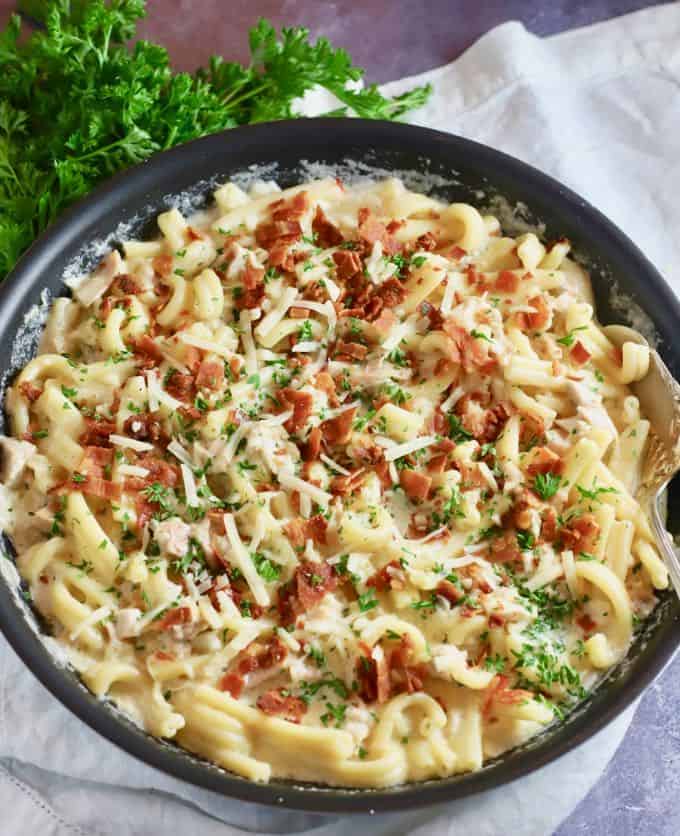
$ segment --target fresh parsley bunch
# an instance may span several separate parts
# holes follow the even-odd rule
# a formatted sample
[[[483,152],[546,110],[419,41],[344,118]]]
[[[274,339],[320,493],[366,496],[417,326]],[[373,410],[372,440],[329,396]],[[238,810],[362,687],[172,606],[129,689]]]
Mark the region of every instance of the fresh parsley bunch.
[[[0,280],[4,277],[31,242],[69,205],[92,190],[102,179],[159,151],[207,134],[244,124],[295,117],[295,101],[316,84],[328,90],[344,104],[331,115],[355,114],[367,118],[396,119],[426,101],[431,88],[422,86],[394,98],[383,97],[375,85],[359,90],[346,88],[361,78],[363,71],[353,65],[347,51],[333,48],[325,38],[311,43],[307,28],[284,28],[279,35],[268,21],[262,20],[250,31],[251,63],[245,66],[213,56],[208,67],[191,74],[172,72],[165,48],[144,40],[128,45],[135,36],[136,24],[146,13],[143,0],[27,0],[20,7],[44,27],[27,39],[21,38],[21,19],[15,15],[0,36]]]

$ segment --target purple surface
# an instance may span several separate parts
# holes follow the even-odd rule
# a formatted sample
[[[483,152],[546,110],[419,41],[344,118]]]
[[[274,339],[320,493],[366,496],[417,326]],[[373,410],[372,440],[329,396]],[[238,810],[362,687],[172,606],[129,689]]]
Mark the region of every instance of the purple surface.
[[[381,82],[426,70],[454,59],[488,29],[507,20],[520,19],[531,32],[544,35],[592,23],[656,4],[645,0],[489,0],[478,2],[459,0],[287,0],[149,0],[147,19],[141,27],[142,36],[166,44],[177,69],[193,70],[214,52],[244,61],[247,56],[246,31],[262,15],[279,25],[306,25],[315,37],[324,36],[349,50],[357,64],[366,68],[369,81]],[[625,741],[598,783],[554,836],[679,836],[680,828],[680,655],[645,694]],[[0,0],[0,25],[16,6],[14,0]]]

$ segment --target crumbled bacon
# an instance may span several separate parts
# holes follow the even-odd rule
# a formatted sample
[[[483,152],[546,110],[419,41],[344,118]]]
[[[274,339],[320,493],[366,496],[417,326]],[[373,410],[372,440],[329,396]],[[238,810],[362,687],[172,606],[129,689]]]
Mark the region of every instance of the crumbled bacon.
[[[333,407],[337,407],[339,403],[335,382],[331,375],[327,372],[321,372],[316,375],[313,384],[315,387],[325,393],[327,397],[329,406]]]
[[[441,474],[447,469],[448,457],[446,454],[439,454],[432,457],[427,464],[427,469],[429,473],[436,474]]]
[[[330,445],[337,445],[346,444],[349,440],[351,436],[353,424],[357,411],[358,407],[353,407],[352,409],[348,409],[336,416],[323,422],[320,427],[325,442]]]
[[[302,189],[287,200],[282,198],[272,203],[269,207],[273,221],[297,221],[303,216],[310,206],[308,193]]]
[[[109,436],[116,431],[116,423],[104,420],[99,420],[88,417],[84,417],[85,424],[86,428],[79,438],[81,445],[86,446],[90,445],[95,446],[105,446],[109,444]]]
[[[576,553],[584,552],[588,553],[591,552],[597,541],[600,531],[599,525],[594,515],[590,513],[586,513],[569,521],[569,523],[561,528],[559,534],[565,548],[570,549]]]
[[[118,293],[122,295],[136,295],[142,292],[142,289],[135,278],[129,274],[118,274],[114,279],[110,287],[110,293]]]
[[[383,252],[389,255],[395,255],[400,249],[400,245],[392,236],[384,224],[372,216],[369,208],[360,208],[358,214],[358,235],[361,241],[370,246],[379,241],[382,244]]]
[[[393,560],[376,572],[366,580],[366,586],[375,588],[380,591],[385,591],[391,589],[405,589],[405,584],[404,573],[398,560]]]
[[[506,676],[498,674],[492,681],[486,693],[486,696],[482,706],[482,713],[486,718],[490,714],[494,701],[504,704],[516,704],[533,699],[534,694],[530,691],[522,689],[512,689],[508,688],[509,678]]]
[[[432,477],[414,470],[405,469],[400,472],[400,484],[407,496],[413,501],[422,501],[426,499],[429,493],[432,482]]]
[[[527,468],[527,473],[532,476],[539,474],[560,474],[563,469],[563,461],[559,456],[547,447],[539,447],[533,449],[532,459]]]
[[[306,424],[312,412],[313,402],[313,397],[311,393],[290,388],[286,388],[280,391],[280,400],[286,409],[293,409],[293,414],[284,424],[285,429],[290,433],[295,433],[302,429]]]
[[[286,272],[293,272],[295,265],[294,256],[291,250],[292,239],[288,238],[281,238],[274,242],[269,250],[268,263],[270,267],[276,268]]]
[[[393,308],[402,304],[405,300],[408,293],[407,289],[395,278],[391,278],[382,283],[374,289],[372,295],[380,299],[385,308]]]
[[[259,306],[263,300],[265,295],[265,291],[264,276],[265,272],[263,268],[255,267],[248,261],[243,272],[241,277],[243,284],[241,291],[234,299],[234,303],[237,309],[242,310],[251,310]]]
[[[406,635],[402,635],[399,645],[390,653],[388,665],[391,681],[391,691],[413,693],[424,689],[423,682],[427,674],[426,666],[411,664],[413,647],[410,637]]]
[[[191,609],[187,606],[182,606],[173,608],[167,611],[157,623],[160,630],[167,630],[174,626],[186,624],[192,622],[192,614]]]
[[[366,357],[368,350],[366,346],[355,342],[345,342],[340,340],[336,343],[334,356],[341,358],[361,361]]]
[[[71,480],[68,484],[69,490],[76,491],[80,491],[85,494],[108,500],[120,500],[121,494],[121,485],[105,479],[88,475],[81,481]]]
[[[172,368],[165,378],[164,383],[166,391],[172,396],[177,399],[185,401],[192,401],[195,391],[195,377],[191,374],[183,374]]]
[[[496,278],[494,285],[495,290],[506,293],[514,293],[518,289],[520,280],[517,274],[508,270],[501,270]]]
[[[80,465],[80,471],[88,476],[103,478],[106,468],[111,466],[113,459],[113,449],[104,447],[94,446],[86,446],[84,449],[84,455]]]
[[[124,432],[128,436],[137,440],[155,443],[165,438],[165,434],[162,427],[159,413],[141,413],[130,416],[126,419],[123,426]]]
[[[430,330],[441,330],[444,323],[444,318],[439,308],[427,301],[424,301],[420,304],[418,309],[420,313],[428,318]]]
[[[308,519],[299,518],[291,520],[283,526],[283,530],[292,546],[297,549],[303,549],[307,540],[310,539],[318,545],[326,545],[326,533],[328,525],[327,521],[320,513]]]
[[[329,248],[343,243],[344,239],[342,234],[338,228],[327,218],[322,208],[318,204],[312,224],[312,229],[316,236],[316,243],[323,248]]]
[[[444,598],[446,600],[453,606],[457,605],[460,600],[464,597],[464,593],[459,590],[450,580],[441,580],[438,584],[435,590],[437,594]]]
[[[260,696],[257,701],[257,707],[266,714],[276,716],[280,716],[287,721],[295,723],[299,723],[307,710],[306,704],[302,699],[290,695],[282,688],[273,689]]]
[[[580,366],[583,365],[589,361],[591,357],[590,353],[581,342],[577,340],[570,352],[570,358],[575,364]]]
[[[308,561],[299,565],[291,582],[280,588],[277,606],[282,624],[286,625],[294,622],[296,616],[313,608],[322,600],[326,593],[334,590],[337,585],[337,578],[332,567],[328,564],[319,562]]]
[[[550,320],[551,312],[550,308],[545,298],[540,294],[528,300],[529,306],[533,308],[535,312],[518,312],[516,315],[518,326],[522,329],[528,331],[538,331],[543,330],[547,327]]]
[[[319,427],[315,427],[311,430],[303,449],[303,459],[307,462],[312,462],[318,460],[321,451],[322,435],[321,429]]]
[[[330,489],[334,495],[347,496],[352,494],[358,490],[366,475],[364,468],[359,468],[348,475],[338,476],[334,477],[331,482]]]
[[[196,378],[196,385],[200,388],[206,388],[214,391],[220,389],[224,382],[224,364],[218,361],[204,360],[200,366]]]
[[[541,522],[540,539],[546,542],[552,542],[558,537],[558,529],[557,512],[552,506],[546,506],[541,513]]]
[[[417,249],[430,252],[436,250],[438,244],[437,240],[432,232],[427,232],[418,237],[416,244]]]
[[[18,387],[23,397],[33,404],[42,394],[43,390],[29,381],[24,381]]]
[[[217,685],[218,689],[229,693],[234,699],[238,699],[241,695],[245,685],[245,681],[244,677],[237,673],[226,673],[219,681]]]
[[[340,250],[333,253],[332,257],[336,267],[338,280],[347,281],[362,271],[362,265],[361,258],[358,252],[351,250]]]
[[[521,552],[518,545],[515,532],[509,531],[491,540],[487,560],[492,563],[500,564],[515,561],[521,557]]]
[[[597,627],[597,623],[587,613],[583,613],[576,618],[575,619],[576,624],[587,634],[594,632]]]
[[[496,367],[498,360],[488,342],[473,336],[458,324],[446,319],[443,324],[444,331],[451,337],[452,343],[450,347],[450,357],[455,363],[459,357],[464,369],[468,373],[475,373],[488,374]]]
[[[358,685],[358,696],[366,702],[377,702],[381,704],[387,701],[390,696],[390,674],[385,656],[381,654],[377,660],[370,653],[370,649],[365,647],[366,655],[360,656],[357,661],[356,673]]]
[[[259,246],[265,249],[271,250],[277,242],[280,246],[284,242],[289,245],[300,238],[302,234],[302,229],[298,220],[282,220],[269,223],[263,223],[259,224],[255,231],[256,240]]]

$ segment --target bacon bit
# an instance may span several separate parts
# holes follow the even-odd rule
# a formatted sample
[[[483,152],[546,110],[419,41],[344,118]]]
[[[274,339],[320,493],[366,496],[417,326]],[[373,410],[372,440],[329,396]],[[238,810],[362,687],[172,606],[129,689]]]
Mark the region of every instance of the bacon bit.
[[[155,342],[149,335],[145,334],[135,340],[132,344],[132,349],[134,354],[143,357],[142,361],[145,368],[150,368],[160,363],[163,357],[160,347]]]
[[[269,249],[268,264],[269,266],[280,270],[284,272],[293,272],[295,265],[294,255],[289,251],[293,240],[289,237],[280,239],[274,242]]]
[[[110,287],[110,293],[118,293],[122,295],[136,295],[142,292],[142,288],[141,287],[133,276],[129,274],[118,274],[114,279]]]
[[[304,461],[311,462],[318,460],[321,451],[322,435],[321,429],[318,427],[314,427],[309,434],[306,444],[304,445],[303,456]]]
[[[340,250],[333,253],[332,257],[336,266],[338,279],[342,281],[347,281],[362,271],[362,265],[361,258],[358,252],[351,250]]]
[[[115,433],[117,428],[115,423],[103,420],[99,421],[89,417],[84,418],[86,428],[79,438],[81,445],[86,446],[105,446],[109,445],[109,437],[111,433]]]
[[[392,487],[392,478],[390,472],[389,464],[383,459],[373,463],[373,469],[380,481],[383,491]]]
[[[533,308],[535,312],[518,312],[516,315],[518,327],[524,330],[531,330],[533,331],[542,330],[546,328],[550,319],[550,308],[544,296],[538,295],[528,300],[528,304]]]
[[[499,674],[494,679],[488,689],[487,694],[482,707],[482,713],[486,718],[489,714],[493,703],[495,701],[505,704],[517,704],[533,698],[532,692],[522,689],[512,689],[508,688],[509,677]]]
[[[436,474],[441,474],[447,469],[448,457],[446,454],[439,454],[432,457],[427,464],[427,469],[429,473]]]
[[[309,318],[309,311],[303,308],[292,306],[294,307],[289,308],[288,315],[291,319],[305,319]]]
[[[614,362],[618,367],[622,367],[623,363],[623,354],[622,347],[618,346],[614,346],[612,353],[612,357]]]
[[[330,487],[331,493],[335,495],[346,496],[353,494],[359,488],[365,477],[364,468],[360,468],[345,476],[336,476],[331,481]]]
[[[485,487],[487,483],[483,476],[477,463],[465,463],[461,462],[457,466],[461,474],[461,486],[464,488],[478,488]]]
[[[541,521],[540,539],[546,542],[552,542],[557,538],[558,534],[557,513],[555,509],[549,506],[541,512]]]
[[[451,338],[452,342],[450,354],[450,358],[455,362],[459,359],[467,373],[477,373],[488,374],[497,366],[498,358],[491,351],[487,342],[474,337],[464,329],[455,323],[445,319],[443,329]]]
[[[520,440],[523,445],[527,445],[545,440],[545,424],[541,418],[528,413],[522,415],[520,426]]]
[[[206,388],[214,391],[219,389],[223,386],[224,380],[224,364],[218,361],[213,361],[205,360],[200,365],[196,379],[196,385],[200,388]]]
[[[532,476],[549,473],[556,474],[561,474],[563,469],[563,462],[559,456],[547,447],[539,447],[534,449],[531,461],[527,468],[527,473]]]
[[[519,286],[520,280],[516,273],[507,270],[503,270],[499,272],[494,283],[494,289],[501,292],[510,293],[516,292]]]
[[[256,670],[266,670],[282,663],[285,659],[288,652],[287,648],[276,635],[265,644],[257,640],[253,642],[245,649],[244,654],[238,664],[238,673],[245,675]]]
[[[432,232],[426,232],[417,238],[416,243],[417,249],[431,252],[437,249],[438,243]]]
[[[271,250],[276,243],[289,245],[302,237],[302,229],[298,220],[281,220],[270,223],[263,223],[259,224],[255,231],[255,235],[258,245],[265,249]]]
[[[171,273],[173,266],[173,258],[169,255],[161,255],[153,257],[152,261],[152,266],[156,274],[162,277],[168,277]]]
[[[188,401],[193,401],[193,397],[195,392],[195,380],[193,374],[183,374],[172,368],[164,381],[165,388],[168,393],[179,400]]]
[[[174,661],[176,657],[175,654],[159,650],[152,654],[158,659],[162,661]]]
[[[489,615],[489,622],[490,626],[497,627],[499,628],[504,626],[506,621],[505,617],[498,613],[493,613]]]
[[[307,540],[312,539],[317,545],[326,545],[326,533],[328,525],[327,520],[320,514],[314,516],[307,520],[302,518],[294,519],[288,522],[283,528],[284,532],[292,546],[297,549],[303,549]]]
[[[373,296],[379,298],[382,302],[384,307],[391,308],[397,307],[403,303],[407,295],[407,289],[395,278],[391,278],[379,285],[373,292]]]
[[[327,372],[321,372],[316,375],[313,383],[314,387],[320,390],[326,394],[328,401],[330,407],[337,407],[339,404],[335,382],[331,375]]]
[[[316,236],[317,242],[320,247],[325,248],[336,246],[343,243],[344,239],[342,234],[338,228],[327,218],[322,208],[317,205],[316,212],[312,224],[312,229]]]
[[[227,673],[218,681],[217,688],[222,691],[228,692],[234,699],[238,699],[242,694],[245,684],[244,677],[237,673]]]
[[[459,261],[467,255],[467,251],[464,249],[457,245],[453,245],[451,248],[444,252],[444,254],[446,257],[456,261]]]
[[[84,455],[80,465],[80,471],[89,476],[103,478],[104,474],[104,469],[112,464],[113,460],[113,449],[104,447],[94,446],[86,446],[84,449]]]
[[[302,429],[306,424],[312,412],[313,404],[313,397],[311,393],[292,389],[293,388],[286,388],[280,391],[280,398],[285,409],[292,408],[294,413],[284,424],[285,429],[292,434]]]
[[[358,696],[367,703],[377,701],[380,705],[390,698],[390,673],[384,656],[377,660],[372,658],[370,649],[364,645],[366,655],[358,657],[356,671],[358,686]]]
[[[190,623],[192,619],[191,609],[186,606],[169,609],[158,623],[158,628],[161,630],[167,630],[174,626]]]
[[[138,464],[150,471],[149,475],[145,478],[149,483],[153,482],[157,482],[167,487],[176,487],[180,480],[180,471],[178,466],[166,462],[150,453],[139,455]]]
[[[234,298],[234,303],[237,309],[241,310],[248,309],[250,310],[259,306],[264,298],[265,294],[264,276],[265,272],[263,268],[259,268],[254,266],[248,261],[242,275],[243,287],[243,292]]]
[[[260,696],[257,701],[257,707],[264,713],[268,715],[279,716],[290,722],[299,723],[307,710],[307,705],[302,699],[290,695],[282,688],[273,689]]]
[[[413,501],[422,501],[426,499],[429,493],[432,482],[431,477],[417,471],[405,469],[400,472],[400,484],[407,496]]]
[[[531,527],[532,521],[532,510],[539,508],[540,503],[534,492],[526,488],[522,488],[516,499],[513,509],[513,521],[515,526],[519,529],[527,529]]]
[[[426,665],[411,665],[413,646],[409,635],[402,635],[400,643],[391,653],[389,657],[389,667],[392,683],[392,689],[398,692],[414,693],[423,689],[423,681],[427,674]]]
[[[445,580],[441,580],[438,584],[435,590],[436,593],[448,601],[453,606],[457,605],[458,603],[464,595],[451,581]]]
[[[587,634],[594,632],[597,627],[597,624],[588,614],[584,613],[577,617],[575,621],[580,628]]]
[[[577,340],[570,352],[570,358],[575,364],[580,366],[583,365],[589,361],[591,357],[590,353],[581,342]]]
[[[18,387],[23,397],[27,399],[31,403],[35,402],[42,394],[43,390],[28,381],[24,381]]]
[[[521,553],[516,538],[516,534],[512,531],[508,531],[502,535],[493,539],[491,542],[487,558],[492,563],[508,563],[520,559]]]
[[[330,445],[337,445],[346,444],[349,440],[351,436],[353,424],[358,408],[354,407],[345,411],[331,419],[324,421],[320,426],[321,431],[325,442]]]
[[[144,413],[132,415],[125,420],[123,427],[125,434],[137,440],[155,443],[166,438],[160,419],[159,413]]]
[[[431,330],[441,330],[444,322],[444,318],[439,308],[427,301],[422,301],[419,306],[418,309],[420,313],[428,318],[429,325]],[[455,358],[457,363],[459,359],[456,354]]]
[[[270,204],[271,216],[273,221],[288,221],[299,220],[305,213],[309,207],[309,197],[307,192],[305,190],[298,192],[286,201],[282,198]]]
[[[289,603],[294,615],[309,611],[319,603],[327,593],[334,590],[337,585],[337,578],[332,568],[329,564],[310,561],[302,564],[297,567],[292,584],[292,597]]]
[[[69,490],[74,491],[79,491],[85,494],[108,500],[120,500],[121,494],[121,486],[117,483],[94,476],[87,475],[84,481],[77,482],[70,480],[67,484]]]
[[[386,591],[390,589],[396,589],[401,590],[405,588],[405,582],[403,570],[398,560],[393,560],[376,572],[366,580],[366,586],[375,588],[380,591]]]
[[[387,230],[386,226],[371,215],[370,209],[366,208],[360,208],[358,214],[358,236],[363,242],[372,247],[375,242],[380,241],[384,252],[388,255],[393,255],[400,251],[400,245]]]
[[[565,548],[570,549],[576,553],[592,551],[599,536],[600,528],[594,515],[590,513],[587,513],[570,521],[568,525],[561,528],[559,534]]]
[[[367,346],[354,342],[345,342],[340,340],[335,344],[334,356],[349,359],[362,360],[366,357],[368,350]]]

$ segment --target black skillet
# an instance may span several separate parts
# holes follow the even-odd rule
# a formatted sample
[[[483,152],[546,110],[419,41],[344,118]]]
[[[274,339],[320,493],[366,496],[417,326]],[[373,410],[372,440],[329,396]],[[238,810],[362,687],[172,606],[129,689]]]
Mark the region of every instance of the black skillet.
[[[300,161],[320,162],[332,167],[350,160],[390,171],[412,171],[434,175],[438,184],[430,192],[449,201],[488,202],[496,195],[526,205],[525,218],[545,222],[547,241],[567,236],[590,269],[601,322],[607,323],[624,321],[609,302],[613,282],[648,314],[657,329],[661,354],[676,378],[680,371],[680,305],[655,268],[626,236],[584,200],[544,174],[491,148],[448,134],[400,124],[359,120],[311,119],[244,127],[201,139],[161,154],[111,180],[71,210],[35,243],[0,289],[0,337],[3,346],[0,373],[9,378],[27,358],[24,352],[9,352],[27,312],[37,303],[44,287],[63,295],[63,272],[78,256],[90,268],[98,260],[89,246],[127,223],[126,237],[155,234],[155,216],[169,206],[173,196],[189,191],[197,198],[209,199],[212,186],[253,165],[276,164],[270,175],[285,187],[309,178],[309,169],[301,170]],[[656,613],[638,635],[626,659],[563,724],[552,727],[527,744],[492,761],[479,772],[383,790],[351,790],[278,781],[263,785],[240,778],[147,734],[90,694],[73,673],[58,666],[27,622],[27,609],[14,583],[0,578],[0,627],[18,655],[52,694],[88,725],[132,755],[180,779],[228,796],[272,805],[321,812],[391,811],[459,798],[512,781],[557,758],[586,740],[625,709],[665,666],[678,645],[680,605],[670,593],[664,596]],[[670,492],[669,529],[680,530],[680,500]]]

